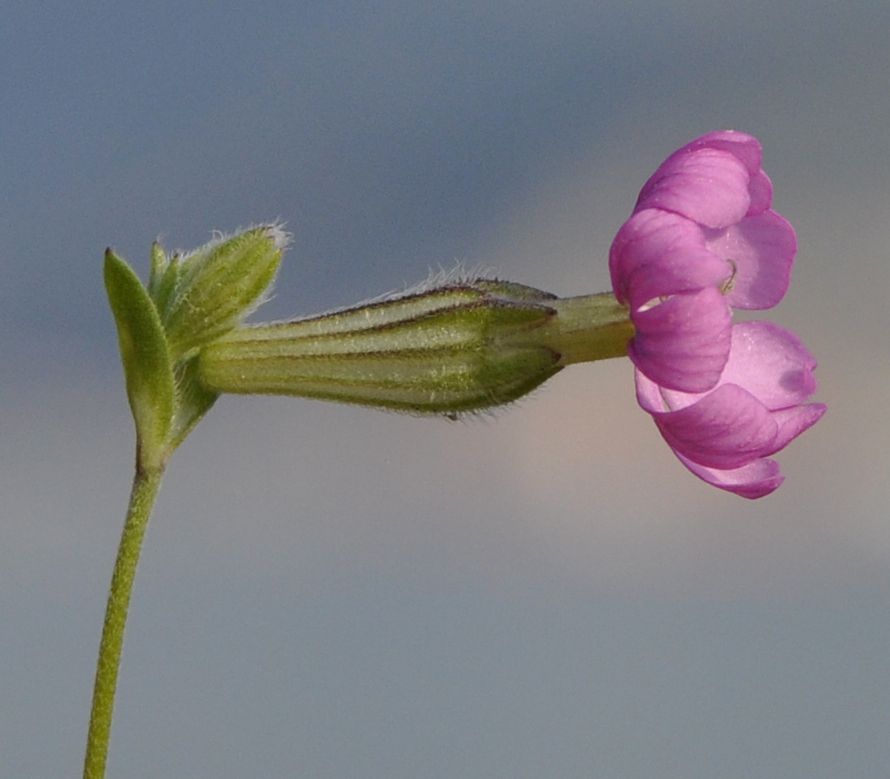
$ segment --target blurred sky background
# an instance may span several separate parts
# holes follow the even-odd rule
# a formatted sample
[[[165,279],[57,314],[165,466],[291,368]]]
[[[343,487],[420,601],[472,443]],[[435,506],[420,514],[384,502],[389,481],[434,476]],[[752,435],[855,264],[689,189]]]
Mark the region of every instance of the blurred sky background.
[[[674,148],[711,129],[733,127],[761,137],[778,209],[798,228],[800,248],[791,292],[770,316],[797,331],[820,360],[818,399],[830,405],[826,418],[779,457],[788,481],[770,498],[751,503],[708,487],[684,471],[635,401],[628,360],[572,367],[515,406],[483,419],[452,423],[296,399],[224,397],[173,459],[143,551],[125,647],[108,774],[112,777],[504,778],[815,779],[886,776],[890,762],[890,552],[888,453],[890,234],[890,5],[884,1],[753,2],[325,2],[258,3],[7,2],[0,12],[0,778],[79,776],[101,616],[132,474],[132,427],[101,277],[102,248],[111,243],[145,277],[151,240],[188,250],[222,230],[281,217],[296,236],[263,319],[313,313],[403,287],[457,261],[565,295],[606,290],[608,246],[649,173]]]

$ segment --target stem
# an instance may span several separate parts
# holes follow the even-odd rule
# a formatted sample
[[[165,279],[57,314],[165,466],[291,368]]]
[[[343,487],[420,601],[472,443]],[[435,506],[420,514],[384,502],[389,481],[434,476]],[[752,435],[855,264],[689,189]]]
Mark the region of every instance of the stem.
[[[104,779],[117,680],[129,603],[141,547],[147,525],[163,477],[163,467],[147,470],[137,467],[126,518],[111,581],[98,657],[84,765],[84,779]]]
[[[560,299],[549,303],[558,314],[539,330],[539,340],[560,354],[562,366],[577,363],[627,356],[627,343],[634,335],[634,328],[630,320],[627,307],[617,301],[611,292]]]

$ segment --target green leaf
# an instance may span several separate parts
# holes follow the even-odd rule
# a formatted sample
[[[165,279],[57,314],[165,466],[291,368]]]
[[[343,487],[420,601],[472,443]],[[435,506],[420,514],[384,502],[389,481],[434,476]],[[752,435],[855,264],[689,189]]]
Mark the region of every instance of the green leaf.
[[[157,311],[144,286],[133,270],[111,250],[105,252],[104,279],[111,309],[116,323],[128,397],[136,427],[139,464],[143,469],[161,466],[165,456],[174,415],[174,379],[165,336]]]

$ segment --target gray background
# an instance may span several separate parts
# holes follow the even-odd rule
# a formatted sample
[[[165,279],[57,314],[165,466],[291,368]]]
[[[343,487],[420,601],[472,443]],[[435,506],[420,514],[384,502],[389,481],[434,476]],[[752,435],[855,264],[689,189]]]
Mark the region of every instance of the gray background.
[[[800,249],[792,290],[772,317],[797,331],[820,359],[818,398],[831,406],[827,417],[780,457],[788,480],[775,496],[753,503],[710,489],[685,472],[635,403],[628,360],[573,367],[496,417],[451,424],[296,399],[224,398],[174,458],[148,536],[132,605],[108,777],[658,777],[684,779],[884,777],[890,769],[890,537],[887,470],[888,324],[890,3],[882,2],[747,2],[353,3],[289,3],[3,3],[0,41],[0,777],[78,776],[104,599],[131,477],[132,432],[101,275],[101,251],[111,243],[145,275],[150,241],[162,234],[170,247],[191,248],[220,230],[280,216],[296,236],[263,319],[306,314],[399,288],[457,260],[565,295],[607,290],[606,251],[644,180],[667,153],[698,134],[727,126],[761,137],[779,208],[799,229]]]

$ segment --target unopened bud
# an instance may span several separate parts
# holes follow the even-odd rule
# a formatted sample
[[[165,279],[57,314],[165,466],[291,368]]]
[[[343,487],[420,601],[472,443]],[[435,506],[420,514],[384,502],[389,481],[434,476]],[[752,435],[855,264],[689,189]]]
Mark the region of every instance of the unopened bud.
[[[153,248],[152,275],[149,285],[163,322],[171,354],[175,361],[186,357],[205,344],[235,328],[261,303],[276,274],[287,237],[279,225],[263,225],[229,236],[223,236],[184,256],[166,258],[157,246]]]

